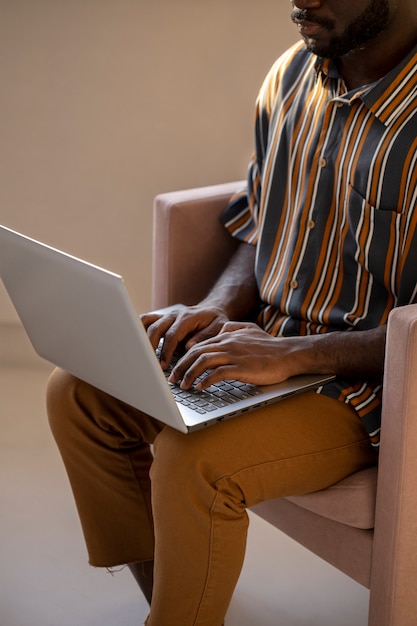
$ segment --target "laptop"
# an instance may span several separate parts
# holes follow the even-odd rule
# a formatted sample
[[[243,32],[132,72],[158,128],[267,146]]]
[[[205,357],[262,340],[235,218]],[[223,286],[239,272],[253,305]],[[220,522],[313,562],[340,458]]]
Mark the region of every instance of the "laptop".
[[[65,253],[0,225],[0,276],[32,344],[39,356],[103,391],[185,433],[215,424],[225,419],[306,390],[317,388],[335,377],[312,375],[294,377],[280,384],[257,387],[237,382],[226,381],[206,391],[185,392],[178,386],[169,383],[129,296],[123,278],[117,274]],[[174,392],[180,393],[180,398],[174,398]]]

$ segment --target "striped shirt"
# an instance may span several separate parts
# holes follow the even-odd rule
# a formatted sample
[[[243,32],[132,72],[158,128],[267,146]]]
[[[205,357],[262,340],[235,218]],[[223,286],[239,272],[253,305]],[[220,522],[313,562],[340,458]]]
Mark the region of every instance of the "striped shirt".
[[[259,93],[256,110],[255,151],[248,172],[248,188],[233,199],[223,215],[223,221],[233,236],[257,246],[256,274],[262,305],[258,321],[265,330],[276,336],[307,335],[341,330],[360,331],[386,324],[389,312],[394,307],[415,302],[417,291],[417,213],[414,209],[417,199],[417,47],[390,73],[377,82],[349,92],[333,63],[316,57],[300,42],[291,48],[273,65]],[[381,382],[338,378],[318,391],[348,403],[358,412],[375,446],[379,445]]]

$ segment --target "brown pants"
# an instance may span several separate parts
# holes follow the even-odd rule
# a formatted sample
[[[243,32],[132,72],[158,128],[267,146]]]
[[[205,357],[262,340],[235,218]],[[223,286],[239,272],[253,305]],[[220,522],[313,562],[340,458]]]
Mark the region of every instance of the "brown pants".
[[[331,485],[352,473],[375,463],[375,457],[360,421],[352,409],[340,402],[310,391],[200,431],[184,435],[57,369],[51,377],[48,390],[48,411],[52,429],[68,472],[92,565],[109,567],[122,564],[155,559],[155,581],[148,626],[218,626],[222,624],[243,563],[248,523],[247,508],[263,500],[314,491]]]

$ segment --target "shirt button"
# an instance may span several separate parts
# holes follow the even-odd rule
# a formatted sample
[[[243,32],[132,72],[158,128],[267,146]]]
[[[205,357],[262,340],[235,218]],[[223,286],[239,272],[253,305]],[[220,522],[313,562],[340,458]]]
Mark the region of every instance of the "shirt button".
[[[299,283],[298,282],[296,279],[293,279],[290,284],[291,289],[295,289],[297,288]]]
[[[327,165],[327,160],[323,157],[321,157],[319,161],[319,163],[320,167],[325,168]]]
[[[307,228],[311,230],[315,228],[315,224],[314,220],[309,220],[307,226]]]

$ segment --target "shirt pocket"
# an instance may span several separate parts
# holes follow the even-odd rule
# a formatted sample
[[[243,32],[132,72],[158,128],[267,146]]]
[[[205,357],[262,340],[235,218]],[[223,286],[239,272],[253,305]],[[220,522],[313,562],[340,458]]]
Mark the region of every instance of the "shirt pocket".
[[[373,206],[357,191],[351,186],[346,214],[347,218],[347,234],[343,252],[345,261],[351,267],[357,267],[358,276],[366,277],[382,290],[387,294],[395,295],[397,290],[398,270],[402,251],[404,222],[402,214],[392,209]]]

